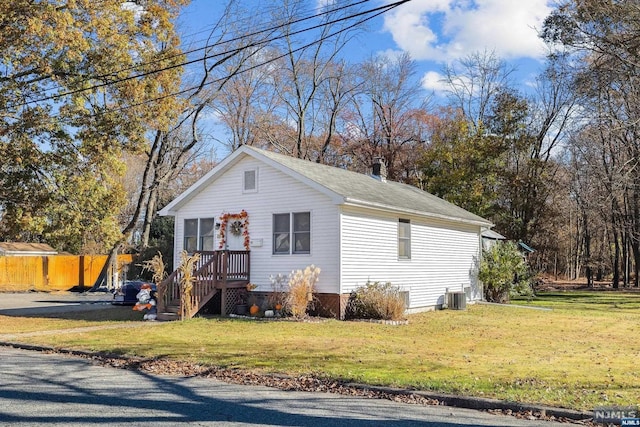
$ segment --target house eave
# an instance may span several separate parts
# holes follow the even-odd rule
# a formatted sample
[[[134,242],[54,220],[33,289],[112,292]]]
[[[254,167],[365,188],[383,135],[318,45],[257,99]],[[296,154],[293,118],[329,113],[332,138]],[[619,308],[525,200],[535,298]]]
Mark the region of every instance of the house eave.
[[[351,206],[364,207],[381,211],[412,215],[427,218],[443,220],[452,222],[461,223],[483,227],[492,227],[495,225],[488,221],[482,221],[463,218],[428,212],[403,208],[401,209],[394,206],[369,202],[356,199],[346,198],[343,205]]]
[[[59,252],[51,251],[0,251],[0,256],[44,256],[57,255],[58,253]]]

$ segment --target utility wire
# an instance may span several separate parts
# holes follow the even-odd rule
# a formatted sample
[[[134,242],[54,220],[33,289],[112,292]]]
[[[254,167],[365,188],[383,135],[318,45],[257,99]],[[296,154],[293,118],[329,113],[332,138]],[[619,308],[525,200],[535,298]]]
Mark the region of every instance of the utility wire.
[[[116,83],[134,78],[148,75],[148,73],[144,73],[124,78],[117,78],[118,74],[123,72],[137,69],[163,62],[176,58],[183,57],[200,51],[207,50],[226,44],[231,43],[256,36],[264,33],[268,33],[288,26],[293,25],[359,5],[372,0],[361,0],[356,2],[301,18],[273,26],[247,34],[239,36],[226,40],[217,41],[216,43],[170,55],[162,56],[151,61],[139,63],[100,75],[90,76],[78,81],[78,83],[94,80],[104,80],[115,77],[115,80],[101,84],[77,90],[78,92],[98,88],[112,83]],[[77,93],[76,91],[70,91],[64,93],[34,100],[24,102],[19,104],[11,105],[10,108],[23,106]],[[212,58],[207,56],[189,62],[180,64],[154,72],[166,71],[164,70],[190,64],[200,60]],[[34,92],[34,94],[43,94],[60,88],[62,86],[59,85]],[[333,22],[323,24],[300,31],[308,31]],[[204,32],[209,30],[203,30],[199,32]],[[211,30],[215,29],[214,25]]]
[[[234,76],[259,68],[283,58],[291,54],[308,48],[316,44],[324,41],[334,36],[349,30],[361,24],[377,17],[411,0],[402,0],[382,7],[374,8],[378,12],[373,15],[362,19],[346,28],[341,29],[327,35],[319,39],[263,62],[235,72],[231,75],[221,77],[197,86],[193,86],[179,91],[143,101],[135,104],[93,113],[92,116],[97,116],[102,114],[128,110],[128,109],[137,107],[171,97],[184,95],[194,90],[226,80]]]

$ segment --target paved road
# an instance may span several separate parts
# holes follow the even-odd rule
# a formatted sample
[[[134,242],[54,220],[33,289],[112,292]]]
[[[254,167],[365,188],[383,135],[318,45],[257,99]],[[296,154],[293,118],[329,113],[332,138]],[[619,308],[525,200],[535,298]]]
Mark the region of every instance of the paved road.
[[[348,397],[325,393],[288,392],[264,387],[232,385],[209,379],[160,376],[93,365],[90,360],[62,355],[0,347],[0,426],[84,426],[88,425],[131,426],[176,426],[187,425],[210,426],[374,426],[385,425],[407,427],[411,426],[446,427],[466,425],[499,426],[567,426],[564,424],[522,420],[464,409],[403,404],[382,400]]]

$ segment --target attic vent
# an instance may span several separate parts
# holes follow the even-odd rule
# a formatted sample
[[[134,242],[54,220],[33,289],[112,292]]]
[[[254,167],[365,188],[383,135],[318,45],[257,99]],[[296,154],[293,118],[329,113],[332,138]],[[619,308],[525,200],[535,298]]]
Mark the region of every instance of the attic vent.
[[[385,182],[387,177],[387,172],[385,163],[383,158],[379,157],[375,159],[372,170],[372,175],[376,178],[383,182]]]
[[[257,192],[257,170],[245,170],[243,178],[243,192]]]

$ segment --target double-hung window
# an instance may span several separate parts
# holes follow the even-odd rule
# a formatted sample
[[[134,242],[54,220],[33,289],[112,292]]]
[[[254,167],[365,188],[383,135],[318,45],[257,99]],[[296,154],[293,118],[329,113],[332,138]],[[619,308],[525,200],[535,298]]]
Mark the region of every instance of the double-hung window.
[[[201,218],[199,219],[184,219],[184,232],[183,249],[189,253],[193,253],[199,250],[202,251],[214,251],[215,218]]]
[[[214,247],[215,219],[213,218],[206,218],[200,219],[199,238],[199,249],[203,251],[213,251]]]
[[[198,248],[198,238],[197,240],[198,232],[198,219],[185,219],[184,224],[184,236],[183,249],[189,253],[194,253]]]
[[[398,257],[401,259],[411,259],[411,227],[410,220],[406,219],[399,219],[398,224]]]
[[[311,223],[310,212],[300,212],[296,213],[273,214],[273,254],[309,254],[311,245]]]

